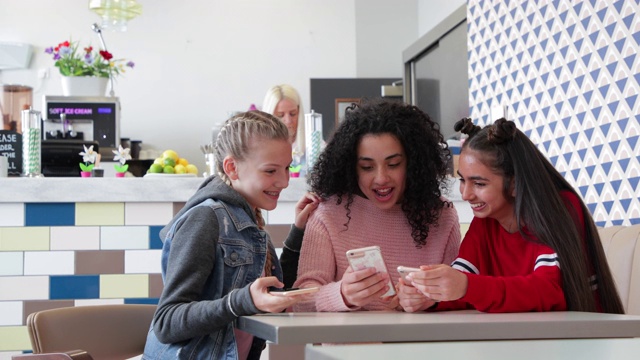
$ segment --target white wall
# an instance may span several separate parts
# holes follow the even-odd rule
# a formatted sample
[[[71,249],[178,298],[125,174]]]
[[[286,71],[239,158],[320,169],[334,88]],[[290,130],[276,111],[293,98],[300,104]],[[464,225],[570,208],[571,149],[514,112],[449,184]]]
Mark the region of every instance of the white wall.
[[[419,37],[425,34],[445,18],[462,5],[468,2],[465,0],[419,0],[418,7],[418,13],[419,23],[418,27]],[[471,2],[476,2],[479,0],[468,0]]]
[[[107,48],[116,56],[136,61],[136,68],[117,80],[115,89],[122,105],[121,136],[143,141],[143,148],[165,149],[171,148],[204,170],[204,160],[198,146],[210,142],[210,130],[213,124],[225,120],[229,111],[246,110],[252,102],[260,106],[265,92],[271,85],[288,82],[300,91],[307,112],[309,108],[309,78],[402,77],[401,51],[418,38],[417,6],[443,5],[429,0],[305,0],[191,0],[181,1],[159,0],[138,0],[143,6],[143,15],[131,21],[127,33],[104,32]],[[0,41],[29,43],[35,47],[30,69],[0,71],[0,82],[22,84],[34,87],[34,109],[41,110],[42,96],[61,94],[60,77],[49,56],[42,50],[70,38],[99,47],[98,37],[91,29],[91,24],[101,19],[87,9],[88,1],[68,0],[0,0]],[[39,69],[49,69],[51,76],[43,80],[38,78]]]
[[[418,38],[418,19],[416,15],[418,0],[403,0],[399,1],[381,0],[356,0],[356,65],[357,77],[363,78],[370,77],[395,77],[402,79],[403,69],[402,52]]]

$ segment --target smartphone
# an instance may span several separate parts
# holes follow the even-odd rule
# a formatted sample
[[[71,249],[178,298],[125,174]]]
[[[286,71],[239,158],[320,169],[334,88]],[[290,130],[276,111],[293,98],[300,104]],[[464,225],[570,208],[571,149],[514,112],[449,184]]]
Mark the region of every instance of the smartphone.
[[[362,248],[349,250],[346,253],[347,258],[353,270],[360,270],[373,267],[377,269],[378,272],[384,272],[388,274],[388,271],[379,246],[371,246]],[[396,294],[393,283],[389,277],[389,284],[388,282],[389,289],[382,297],[392,296]]]
[[[408,267],[402,266],[398,266],[397,269],[398,273],[406,280],[406,276],[410,273],[414,272],[418,272],[422,270],[419,268]]]
[[[319,287],[312,287],[308,288],[270,288],[269,291],[270,294],[276,296],[291,296],[307,294],[316,293],[319,289]]]

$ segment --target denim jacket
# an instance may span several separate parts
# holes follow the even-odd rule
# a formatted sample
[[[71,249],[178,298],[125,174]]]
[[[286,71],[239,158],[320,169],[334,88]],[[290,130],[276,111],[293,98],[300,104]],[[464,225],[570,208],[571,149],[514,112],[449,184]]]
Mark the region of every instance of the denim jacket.
[[[266,252],[270,250],[273,261],[272,274],[282,281],[282,271],[277,259],[276,254],[267,232],[259,229],[253,217],[243,207],[209,198],[192,207],[177,218],[166,233],[162,254],[162,273],[165,280],[168,259],[175,232],[193,210],[202,207],[208,207],[213,210],[217,219],[219,231],[215,253],[215,263],[202,290],[201,301],[222,299],[214,310],[226,313],[230,311],[233,315],[230,321],[212,333],[207,333],[179,342],[164,344],[157,338],[152,325],[148,337],[143,359],[237,359],[238,355],[234,330],[235,315],[252,315],[246,311],[233,310],[232,304],[236,303],[235,298],[244,290],[244,297],[248,294],[248,285],[262,275],[266,257]],[[265,344],[264,340],[254,337],[248,359],[258,359]],[[259,311],[248,297],[255,314]],[[215,241],[215,236],[210,237]]]

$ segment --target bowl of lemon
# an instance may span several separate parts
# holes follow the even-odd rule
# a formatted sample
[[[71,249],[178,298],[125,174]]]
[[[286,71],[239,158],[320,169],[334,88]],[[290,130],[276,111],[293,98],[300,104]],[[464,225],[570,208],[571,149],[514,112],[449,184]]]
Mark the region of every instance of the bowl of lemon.
[[[190,177],[196,177],[198,174],[198,168],[193,164],[192,164],[186,159],[179,156],[175,150],[165,150],[160,157],[156,158],[149,167],[144,177],[154,177],[171,175],[175,176]]]

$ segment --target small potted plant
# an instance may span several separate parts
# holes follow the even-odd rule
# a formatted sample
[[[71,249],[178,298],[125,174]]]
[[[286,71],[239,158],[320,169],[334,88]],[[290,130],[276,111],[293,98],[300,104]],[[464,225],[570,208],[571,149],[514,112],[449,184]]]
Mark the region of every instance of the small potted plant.
[[[79,153],[83,158],[83,161],[79,165],[81,169],[81,177],[91,177],[91,171],[93,170],[98,154],[93,149],[93,144],[88,148],[83,144],[84,151]]]
[[[115,164],[114,167],[116,171],[116,177],[124,177],[124,176],[128,169],[129,164],[125,164],[127,160],[132,159],[130,152],[130,148],[123,148],[120,144],[118,150],[111,150],[114,154],[114,161],[120,162],[119,164]]]

